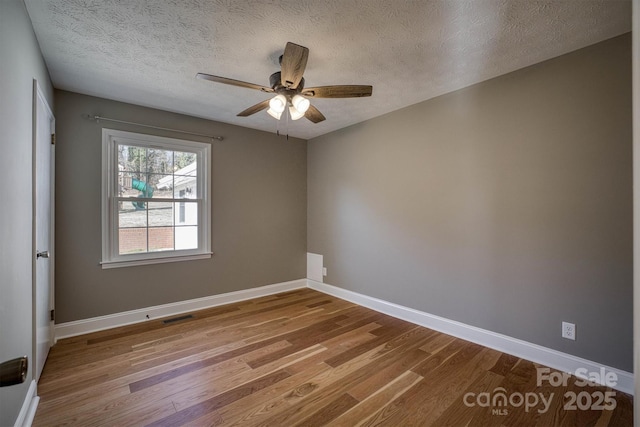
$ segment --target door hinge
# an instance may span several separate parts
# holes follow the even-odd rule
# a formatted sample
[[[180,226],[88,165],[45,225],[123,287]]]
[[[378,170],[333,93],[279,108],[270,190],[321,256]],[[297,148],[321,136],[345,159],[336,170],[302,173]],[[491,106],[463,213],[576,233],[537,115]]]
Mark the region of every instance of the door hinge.
[[[53,309],[51,310],[50,311],[50,321],[55,321],[55,310]]]
[[[56,141],[56,137],[55,133],[52,133],[51,136],[51,144],[54,145],[55,145]]]

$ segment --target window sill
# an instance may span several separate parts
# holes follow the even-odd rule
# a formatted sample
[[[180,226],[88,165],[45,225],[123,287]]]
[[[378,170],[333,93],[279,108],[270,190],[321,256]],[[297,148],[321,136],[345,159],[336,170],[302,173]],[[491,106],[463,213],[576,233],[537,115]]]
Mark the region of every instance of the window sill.
[[[100,263],[103,269],[119,268],[126,267],[147,265],[165,263],[196,260],[201,259],[210,259],[214,253],[208,252],[210,253],[197,254],[182,256],[177,256],[157,258],[120,261],[105,261]]]

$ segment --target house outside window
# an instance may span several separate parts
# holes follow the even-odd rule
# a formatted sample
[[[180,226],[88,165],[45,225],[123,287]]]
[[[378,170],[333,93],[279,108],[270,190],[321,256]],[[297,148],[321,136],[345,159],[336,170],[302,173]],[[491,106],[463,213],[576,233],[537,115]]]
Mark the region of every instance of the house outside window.
[[[211,257],[210,244],[210,144],[107,129],[103,129],[102,242],[102,267],[107,268],[203,258]]]
[[[180,202],[179,211],[179,217],[177,222],[180,224],[184,224],[186,221],[186,203],[184,202]],[[180,197],[182,198],[186,195],[186,190],[180,190]]]

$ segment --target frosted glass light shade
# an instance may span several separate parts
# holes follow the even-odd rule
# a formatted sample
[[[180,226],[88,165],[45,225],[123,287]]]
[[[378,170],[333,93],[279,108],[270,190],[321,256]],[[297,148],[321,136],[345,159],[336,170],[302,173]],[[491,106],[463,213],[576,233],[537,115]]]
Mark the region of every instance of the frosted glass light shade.
[[[290,106],[289,109],[290,115],[292,120],[297,120],[303,117],[304,117],[304,113],[301,112],[297,110],[294,106]]]
[[[310,101],[306,98],[300,95],[295,95],[292,99],[292,103],[294,107],[295,107],[297,111],[303,114],[306,112],[310,105]]]
[[[270,109],[277,113],[282,113],[286,107],[287,101],[284,95],[280,94],[272,98],[269,102]]]
[[[282,113],[282,111],[280,112],[275,111],[271,108],[270,107],[267,111],[267,113],[273,117],[278,120],[280,120]]]

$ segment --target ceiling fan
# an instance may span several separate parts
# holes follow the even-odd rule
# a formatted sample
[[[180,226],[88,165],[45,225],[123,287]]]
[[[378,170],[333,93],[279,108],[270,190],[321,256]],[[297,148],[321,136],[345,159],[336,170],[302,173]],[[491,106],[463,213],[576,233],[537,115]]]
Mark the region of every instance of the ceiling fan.
[[[296,120],[304,116],[313,123],[318,123],[326,119],[322,113],[310,103],[309,98],[349,98],[371,96],[373,87],[369,85],[336,85],[305,88],[303,74],[308,60],[309,48],[288,42],[283,53],[280,57],[281,70],[272,74],[269,79],[270,87],[202,73],[197,73],[196,78],[230,85],[259,90],[268,93],[276,93],[274,97],[252,106],[241,112],[237,116],[246,117],[268,108],[267,113],[278,120],[288,106],[288,111],[292,120]]]

